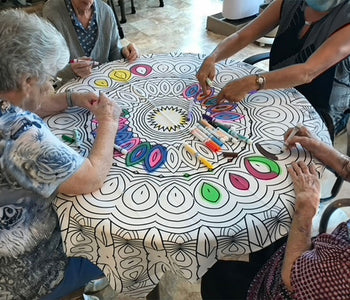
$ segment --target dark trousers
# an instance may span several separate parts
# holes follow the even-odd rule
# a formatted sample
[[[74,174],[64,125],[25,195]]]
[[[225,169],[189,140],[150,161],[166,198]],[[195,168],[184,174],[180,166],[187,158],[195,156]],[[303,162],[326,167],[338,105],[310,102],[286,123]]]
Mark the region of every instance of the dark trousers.
[[[201,294],[203,300],[242,300],[246,299],[248,289],[251,282],[260,269],[275,252],[278,249],[287,241],[287,237],[283,237],[269,246],[257,252],[251,253],[249,262],[231,261],[219,261],[214,264],[202,278],[201,285]]]
[[[74,258],[70,258],[67,268],[65,272],[65,276],[61,283],[48,295],[42,298],[41,300],[60,300],[64,298],[70,294],[78,290],[83,289],[90,280],[100,279],[98,278],[104,277],[104,274],[98,267],[88,260],[84,258]]]

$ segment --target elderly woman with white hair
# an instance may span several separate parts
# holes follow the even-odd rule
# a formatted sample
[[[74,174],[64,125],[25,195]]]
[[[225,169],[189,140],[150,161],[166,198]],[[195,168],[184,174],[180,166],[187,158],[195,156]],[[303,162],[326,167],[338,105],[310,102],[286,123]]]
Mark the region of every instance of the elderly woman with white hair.
[[[60,299],[83,286],[91,280],[102,277],[103,273],[93,264],[84,259],[69,258],[64,254],[57,215],[53,209],[52,203],[57,193],[76,194],[90,193],[101,187],[112,164],[113,154],[113,144],[117,131],[121,109],[118,105],[103,95],[97,96],[92,93],[67,93],[53,94],[50,82],[69,59],[69,51],[62,35],[48,22],[35,15],[29,15],[20,10],[6,10],[0,12],[0,190],[0,299]],[[99,123],[98,134],[88,158],[84,158],[53,135],[41,118],[48,115],[62,111],[73,105],[82,107],[92,111]]]

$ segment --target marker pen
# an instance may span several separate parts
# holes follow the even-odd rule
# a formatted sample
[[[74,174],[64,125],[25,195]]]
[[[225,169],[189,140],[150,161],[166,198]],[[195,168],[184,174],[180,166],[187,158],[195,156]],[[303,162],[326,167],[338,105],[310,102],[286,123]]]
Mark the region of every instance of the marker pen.
[[[71,143],[75,143],[75,139],[71,137],[64,134],[62,134],[62,139],[67,142]]]
[[[206,80],[206,84],[207,83],[209,87],[213,87],[213,83],[208,77]]]
[[[236,138],[229,134],[221,128],[219,127],[217,127],[216,130],[221,133],[227,136],[228,140],[229,141],[233,143],[235,143],[239,141]]]
[[[196,157],[210,170],[214,169],[214,167],[211,163],[198,153],[198,152],[185,142],[184,141],[183,145],[187,151]]]
[[[284,143],[282,147],[283,152],[284,151],[286,150],[288,145],[289,145],[289,140],[293,138],[299,131],[302,126],[302,124],[298,123],[292,130],[290,134]]]
[[[206,135],[215,143],[220,146],[220,147],[224,145],[225,144],[221,141],[211,133],[210,132],[209,130],[205,128],[200,124],[196,124],[196,127],[202,132]]]
[[[214,142],[208,137],[207,136],[202,134],[198,128],[192,128],[194,129],[190,129],[191,134],[201,141],[204,144],[211,150],[216,153],[222,151],[221,147]]]
[[[94,61],[91,59],[85,59],[75,58],[71,60],[70,63],[72,64],[82,62],[90,62],[90,64],[93,68],[98,66],[99,64],[99,62],[95,61]]]
[[[81,143],[81,133],[76,129],[74,129],[73,132],[73,134],[76,146],[79,147],[80,147]]]
[[[234,152],[222,152],[223,156],[225,157],[236,158],[239,154],[240,153]]]
[[[191,120],[192,113],[194,105],[194,101],[192,100],[190,100],[190,102],[189,106],[187,119],[188,121]]]
[[[248,138],[242,135],[241,135],[233,130],[231,126],[231,128],[228,128],[219,123],[215,123],[217,126],[221,128],[228,133],[237,139],[241,141],[243,141],[247,143],[248,144],[252,144],[252,141]]]
[[[211,133],[218,138],[221,142],[225,143],[228,139],[227,135],[223,134],[219,131],[216,131],[215,129],[207,120],[203,119],[198,122],[204,127]]]
[[[126,155],[127,153],[128,155],[128,151],[125,149],[116,144],[114,144],[114,149],[119,152]]]

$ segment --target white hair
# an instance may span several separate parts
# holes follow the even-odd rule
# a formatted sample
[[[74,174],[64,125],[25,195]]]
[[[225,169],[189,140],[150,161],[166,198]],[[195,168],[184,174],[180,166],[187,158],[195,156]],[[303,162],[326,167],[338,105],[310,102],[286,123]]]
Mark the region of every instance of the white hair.
[[[69,62],[69,51],[66,43],[62,35],[46,20],[34,14],[30,14],[18,9],[8,9],[0,12],[0,92],[16,91],[21,89],[21,83],[24,78],[32,77],[37,79],[43,84],[49,76],[53,76]]]

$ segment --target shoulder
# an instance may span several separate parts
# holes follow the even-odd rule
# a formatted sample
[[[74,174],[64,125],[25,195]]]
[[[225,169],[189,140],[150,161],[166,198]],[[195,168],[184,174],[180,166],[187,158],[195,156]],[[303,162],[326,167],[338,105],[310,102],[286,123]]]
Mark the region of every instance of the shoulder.
[[[104,21],[106,18],[106,16],[111,19],[112,18],[114,18],[114,14],[111,7],[103,1],[101,0],[95,0],[96,10],[96,11],[100,18],[102,18]]]
[[[63,0],[50,0],[46,1],[43,7],[43,17],[58,16],[65,10],[65,1]]]

